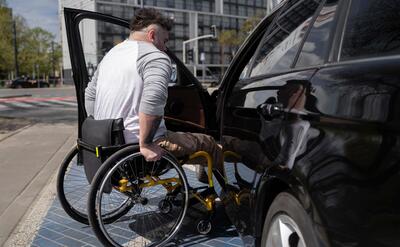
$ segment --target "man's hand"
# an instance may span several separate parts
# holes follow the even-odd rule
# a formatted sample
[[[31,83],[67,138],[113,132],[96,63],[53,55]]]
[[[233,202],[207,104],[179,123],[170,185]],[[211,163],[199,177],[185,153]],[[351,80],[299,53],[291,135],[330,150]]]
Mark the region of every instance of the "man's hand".
[[[156,116],[150,115],[140,112],[139,113],[139,124],[140,128],[139,135],[139,141],[140,151],[147,161],[156,161],[160,159],[163,154],[164,154],[165,150],[153,142],[154,135],[155,135],[162,119],[162,116]]]
[[[160,160],[162,156],[165,152],[165,150],[156,144],[152,143],[152,144],[140,146],[140,151],[141,153],[148,162],[151,161],[155,161]]]

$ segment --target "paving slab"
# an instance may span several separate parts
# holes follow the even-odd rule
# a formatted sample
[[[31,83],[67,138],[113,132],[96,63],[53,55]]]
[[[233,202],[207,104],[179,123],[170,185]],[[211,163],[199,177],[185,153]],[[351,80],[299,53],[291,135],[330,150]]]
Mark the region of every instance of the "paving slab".
[[[63,210],[57,198],[56,197],[36,232],[36,235],[33,240],[31,246],[37,247],[44,246],[43,244],[48,244],[52,246],[65,246],[69,247],[78,246],[102,246],[89,226],[82,224],[71,219]],[[237,247],[244,246],[236,230],[227,217],[222,204],[218,202],[217,206],[215,219],[213,221],[213,230],[211,234],[207,235],[202,235],[198,234],[195,228],[195,224],[201,213],[199,213],[201,206],[196,208],[189,208],[181,229],[178,233],[173,242],[173,246],[213,247],[221,246],[232,247]],[[197,181],[196,175],[192,166],[186,166],[185,170],[190,186],[195,187],[206,185]]]

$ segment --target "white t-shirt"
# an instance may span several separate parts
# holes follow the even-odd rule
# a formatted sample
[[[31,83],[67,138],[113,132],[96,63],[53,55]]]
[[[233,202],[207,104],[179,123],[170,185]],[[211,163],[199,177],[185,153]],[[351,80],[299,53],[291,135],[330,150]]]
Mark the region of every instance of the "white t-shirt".
[[[106,54],[96,70],[95,74],[85,90],[85,104],[88,115],[93,115],[95,119],[110,119],[123,118],[125,127],[124,136],[127,143],[139,143],[139,111],[149,115],[163,116],[168,93],[168,84],[170,80],[171,70],[170,60],[167,55],[159,50],[152,44],[148,42],[126,40],[115,46]],[[164,119],[160,124],[159,128],[154,137],[156,139],[165,134],[166,130]]]

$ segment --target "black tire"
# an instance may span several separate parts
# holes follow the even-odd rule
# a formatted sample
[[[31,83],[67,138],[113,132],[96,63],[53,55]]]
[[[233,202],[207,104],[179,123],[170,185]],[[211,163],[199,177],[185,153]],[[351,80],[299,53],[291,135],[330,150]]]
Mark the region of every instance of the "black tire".
[[[152,169],[150,163],[145,162],[143,156],[140,154],[138,146],[129,146],[117,152],[110,157],[103,164],[96,174],[92,182],[87,204],[88,210],[89,221],[95,234],[101,243],[105,246],[122,246],[128,244],[137,244],[139,238],[144,239],[144,245],[149,246],[161,246],[165,244],[175,236],[181,226],[186,213],[188,204],[189,190],[188,183],[184,171],[174,157],[169,154],[163,156],[160,163],[164,168],[160,170],[157,166],[155,169],[154,162]],[[102,213],[103,203],[112,192],[106,190],[111,182],[113,192],[121,178],[129,181],[130,191],[124,192],[115,192],[131,198],[135,204],[127,215],[106,226],[102,217],[97,216]],[[140,183],[144,181],[147,175],[154,176],[149,171],[155,172],[157,176],[163,176],[168,178],[170,172],[165,172],[166,169],[176,171],[177,176],[181,179],[181,186],[174,190],[174,193],[165,193],[167,194],[159,197],[159,191],[155,187],[153,192],[151,192],[152,188],[160,185],[140,188]],[[172,194],[180,198],[183,203],[166,214],[161,213],[158,206],[159,202]],[[146,207],[153,208],[154,212],[146,211]],[[159,228],[168,228],[166,232]],[[169,161],[169,164],[165,165],[165,160]],[[167,218],[166,224],[162,217]],[[116,228],[121,230],[115,232]],[[121,238],[123,235],[125,239]]]
[[[286,192],[282,192],[275,198],[269,209],[264,223],[261,242],[261,247],[280,247],[280,243],[283,241],[288,241],[290,246],[318,247],[315,231],[314,233],[314,224],[305,210],[297,199],[291,194]],[[288,236],[281,236],[281,234],[271,234],[274,230],[275,224],[278,220],[280,225],[284,224],[288,228],[287,232],[293,231]],[[273,241],[276,239],[280,239],[282,241]],[[303,243],[299,245],[295,243]]]
[[[77,163],[77,158],[78,150],[75,146],[67,155],[64,159],[58,171],[57,184],[57,192],[60,203],[64,210],[70,217],[79,222],[88,225],[89,223],[87,211],[87,197],[90,189],[90,185],[86,178],[84,171],[83,165]],[[131,206],[128,202],[106,215],[105,222],[111,222],[125,214],[130,208]]]
[[[67,191],[65,194],[65,186],[64,184],[67,171],[73,171],[79,172],[79,167],[76,162],[76,158],[78,153],[78,150],[75,146],[67,155],[64,159],[60,167],[58,172],[57,183],[57,192],[60,203],[64,210],[69,216],[75,220],[84,224],[89,224],[88,218],[86,210],[86,207],[80,207],[80,205],[71,205],[70,201],[72,201],[68,194],[74,191]],[[85,188],[75,188],[78,189],[84,192]],[[89,190],[89,183],[87,183],[87,190]],[[83,201],[78,200],[77,203],[81,203]],[[67,194],[69,198],[67,200]],[[81,177],[82,179],[86,178]],[[83,172],[83,166],[82,169]]]

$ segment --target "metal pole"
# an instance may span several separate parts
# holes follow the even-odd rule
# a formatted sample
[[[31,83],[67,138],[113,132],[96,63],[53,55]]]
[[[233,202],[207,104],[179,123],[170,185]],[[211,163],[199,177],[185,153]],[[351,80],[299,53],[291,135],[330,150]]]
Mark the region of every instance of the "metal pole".
[[[63,67],[61,62],[60,67],[60,85],[62,88],[63,84],[63,75],[64,77],[63,71]]]
[[[185,40],[182,44],[182,49],[183,59],[183,63],[186,64],[186,43]]]
[[[184,41],[183,41],[182,45],[183,57],[183,63],[186,64],[186,44],[192,42],[202,39],[211,38],[213,38],[213,35],[207,34],[209,35],[205,35],[194,38]]]
[[[55,78],[55,66],[54,61],[55,63],[54,59],[55,61],[54,56],[54,41],[51,42],[52,56],[52,76],[54,84],[54,88],[56,86],[55,83],[56,85]],[[50,86],[50,83],[49,84]]]
[[[194,45],[194,49],[193,54],[194,52],[193,56],[194,62],[193,70],[194,68],[193,73],[194,77],[197,77],[197,70],[198,54],[197,56],[198,52],[198,46],[197,39]]]
[[[205,72],[206,74],[205,66],[204,62],[203,62],[202,70],[203,84],[205,81]]]
[[[16,30],[16,22],[14,19],[13,23],[13,27],[14,31],[13,29],[14,39],[14,52],[15,68],[15,77],[17,78],[19,74],[18,57],[17,39]]]
[[[207,35],[199,36],[185,41],[184,40],[182,45],[183,55],[183,62],[186,66],[186,47],[185,47],[187,43],[193,42],[202,39],[211,38],[215,37],[213,35],[209,34]],[[193,74],[196,78],[197,74],[197,70],[196,66],[198,59],[198,53],[197,49],[198,49],[197,43],[195,44],[194,55],[193,53],[195,62],[194,60],[193,66],[194,70],[193,69]]]

